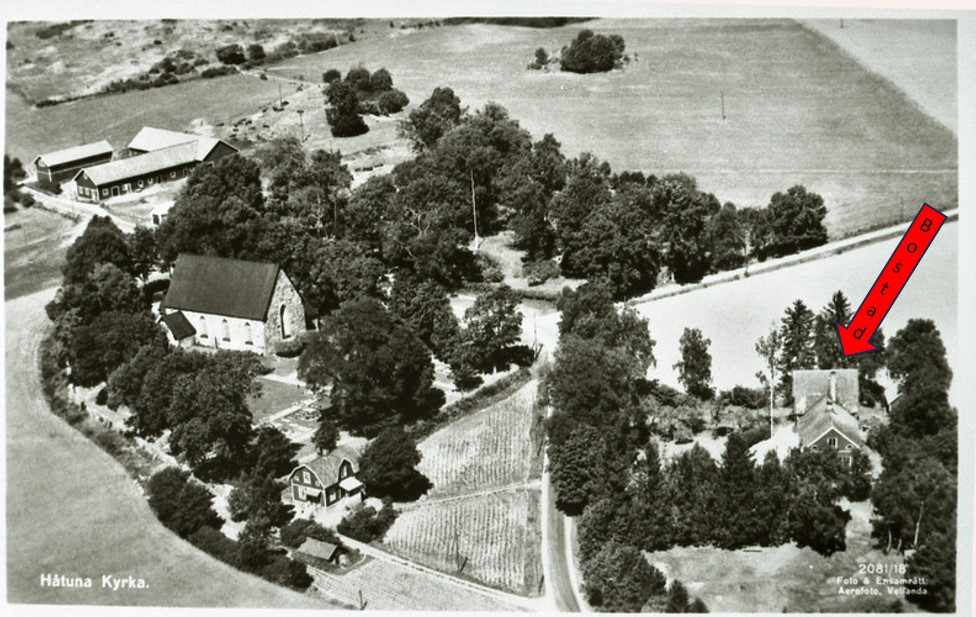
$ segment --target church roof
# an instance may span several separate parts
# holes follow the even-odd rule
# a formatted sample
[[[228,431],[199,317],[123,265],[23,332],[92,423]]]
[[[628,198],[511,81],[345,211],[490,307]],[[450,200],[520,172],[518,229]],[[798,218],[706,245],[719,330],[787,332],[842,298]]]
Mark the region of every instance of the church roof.
[[[162,303],[162,308],[173,310],[183,310],[260,321],[265,320],[280,269],[277,264],[198,255],[180,254],[176,261],[170,286]]]

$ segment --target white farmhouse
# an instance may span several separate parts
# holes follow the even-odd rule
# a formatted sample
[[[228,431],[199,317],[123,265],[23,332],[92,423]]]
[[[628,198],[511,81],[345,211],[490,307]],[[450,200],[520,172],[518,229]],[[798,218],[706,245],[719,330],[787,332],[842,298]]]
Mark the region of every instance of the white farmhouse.
[[[159,312],[172,344],[182,346],[195,345],[234,350],[246,350],[261,354],[274,353],[280,343],[292,340],[307,329],[313,316],[287,275],[277,264],[204,256],[181,254],[176,260],[169,289],[160,305]]]

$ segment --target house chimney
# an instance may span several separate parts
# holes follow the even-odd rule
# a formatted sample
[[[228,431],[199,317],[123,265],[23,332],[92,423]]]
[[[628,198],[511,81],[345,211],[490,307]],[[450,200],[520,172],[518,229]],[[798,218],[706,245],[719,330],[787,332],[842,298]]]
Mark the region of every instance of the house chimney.
[[[828,400],[833,403],[836,403],[836,371],[831,371],[829,375],[829,391]]]

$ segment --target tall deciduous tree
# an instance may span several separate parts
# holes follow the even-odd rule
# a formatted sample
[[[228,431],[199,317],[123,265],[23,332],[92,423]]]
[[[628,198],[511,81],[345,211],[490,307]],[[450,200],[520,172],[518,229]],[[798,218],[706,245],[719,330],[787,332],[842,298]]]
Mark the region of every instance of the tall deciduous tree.
[[[713,271],[729,270],[741,267],[746,262],[746,230],[733,203],[727,202],[710,218],[706,226],[707,242],[710,248],[710,264]]]
[[[361,457],[359,476],[371,495],[379,497],[390,497],[397,501],[414,501],[424,494],[433,486],[429,479],[416,469],[421,460],[422,454],[418,451],[415,440],[398,427],[384,429],[365,449]]]
[[[827,241],[827,232],[823,222],[827,209],[821,196],[806,189],[801,184],[789,188],[786,193],[777,192],[772,196],[767,212],[769,231],[768,245],[764,248],[766,253],[773,256],[782,256],[822,245]]]
[[[673,366],[679,371],[679,379],[684,386],[688,394],[703,400],[710,400],[714,395],[714,391],[710,385],[711,381],[711,356],[708,350],[711,341],[703,336],[699,329],[685,328],[680,340],[681,360]]]
[[[382,304],[373,299],[358,299],[345,304],[328,320],[322,330],[312,336],[299,361],[298,373],[312,388],[321,388],[331,383],[335,417],[340,426],[355,434],[375,437],[386,425],[411,422],[429,416],[443,404],[443,393],[433,387],[433,368],[429,350],[413,333],[395,321]]]
[[[434,89],[430,97],[416,109],[410,113],[408,119],[400,124],[400,131],[412,142],[414,150],[418,152],[432,148],[442,136],[462,122],[465,112],[460,103],[460,99],[455,95],[452,89],[444,87],[439,87]]]
[[[351,137],[366,133],[369,129],[358,112],[359,102],[355,89],[346,82],[335,81],[328,86],[326,116],[327,121],[331,128],[331,132],[334,137]]]
[[[615,612],[638,612],[652,596],[664,596],[666,589],[666,579],[662,573],[648,563],[641,552],[636,548],[611,542],[607,544],[589,560],[582,564],[584,587],[589,603],[600,611]]]
[[[130,274],[133,272],[130,248],[125,235],[108,216],[96,216],[91,219],[82,235],[68,248],[63,269],[65,285],[84,283],[98,265],[109,263]]]

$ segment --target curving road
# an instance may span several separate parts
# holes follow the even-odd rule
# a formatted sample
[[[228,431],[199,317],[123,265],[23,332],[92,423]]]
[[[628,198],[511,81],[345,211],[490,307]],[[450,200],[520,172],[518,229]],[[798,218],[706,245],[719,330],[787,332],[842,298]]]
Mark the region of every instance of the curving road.
[[[216,561],[170,533],[155,519],[137,485],[113,459],[51,413],[42,397],[38,367],[39,342],[49,326],[43,307],[54,296],[53,288],[5,303],[6,360],[7,538],[7,601],[11,603],[147,605],[230,607],[332,608],[329,602],[282,588]],[[42,574],[89,577],[93,587],[85,589],[42,587]],[[144,578],[149,587],[114,591],[101,587],[103,574]]]

